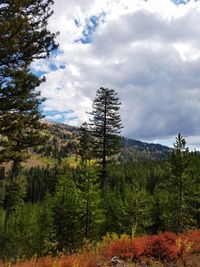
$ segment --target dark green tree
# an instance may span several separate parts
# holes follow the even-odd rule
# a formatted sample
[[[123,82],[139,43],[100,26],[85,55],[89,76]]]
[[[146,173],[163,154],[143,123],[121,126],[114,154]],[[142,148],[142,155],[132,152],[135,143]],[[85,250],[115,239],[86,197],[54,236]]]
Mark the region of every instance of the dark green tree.
[[[37,224],[36,222],[37,228],[37,232],[35,238],[37,240],[36,245],[36,250],[38,255],[41,256],[45,255],[49,253],[54,253],[57,248],[58,243],[55,239],[54,227],[53,222],[53,213],[52,209],[53,199],[51,195],[47,193],[45,198],[43,202],[38,205],[37,218]]]
[[[47,23],[48,19],[53,13],[50,7],[53,3],[53,0],[6,0],[2,0],[0,7],[0,76],[5,83],[11,78],[12,72],[19,71],[23,71],[24,69],[29,67],[33,60],[43,58],[49,55],[51,50],[57,47],[54,41],[56,34],[50,32],[47,28]]]
[[[27,157],[26,148],[38,143],[39,130],[41,129],[41,124],[40,120],[42,117],[39,107],[43,100],[40,96],[40,92],[36,92],[35,88],[39,86],[43,79],[40,79],[35,75],[30,72],[30,64],[36,59],[44,58],[49,55],[51,51],[57,47],[54,41],[56,35],[49,32],[46,27],[48,19],[52,13],[50,6],[53,2],[52,0],[34,1],[17,0],[5,1],[0,5],[0,137],[1,153],[0,162],[12,161],[15,173],[13,171],[12,176],[16,176],[18,164]]]
[[[15,187],[16,179],[19,173],[20,167],[20,163],[27,158],[27,148],[38,144],[40,132],[44,125],[41,122],[42,114],[41,116],[40,105],[44,100],[40,96],[40,92],[35,90],[44,79],[40,79],[30,71],[30,65],[34,60],[44,58],[49,55],[51,51],[57,47],[55,41],[56,34],[50,32],[47,28],[47,23],[48,19],[52,14],[51,6],[54,2],[51,0],[35,0],[31,1],[23,0],[2,0],[0,6],[0,151],[0,162],[11,162],[12,166],[10,174],[10,188]],[[7,206],[5,227],[8,228],[9,215],[12,208]],[[5,233],[8,231],[5,228]]]
[[[81,164],[82,166],[86,166],[88,161],[89,162],[92,158],[92,147],[93,149],[92,135],[90,131],[89,126],[87,122],[85,122],[81,125],[80,130],[80,135],[78,149],[78,153],[81,159]]]
[[[56,188],[55,196],[54,196],[52,204],[53,223],[55,235],[55,239],[59,245],[57,247],[58,251],[68,250],[69,251],[75,248],[81,241],[82,236],[81,236],[80,217],[81,203],[80,190],[76,187],[75,183],[70,175],[71,174],[66,174],[59,178]]]
[[[130,186],[127,187],[126,199],[126,203],[127,221],[128,221],[127,225],[128,231],[131,235],[133,238],[136,234],[140,233],[144,233],[147,228],[148,228],[150,224],[149,213],[149,204],[151,199],[149,195],[146,191],[145,189],[139,188],[139,183],[136,182]]]
[[[183,136],[179,133],[175,143],[173,152],[170,154],[168,162],[169,162],[170,172],[171,173],[169,178],[166,182],[167,189],[168,189],[170,194],[169,198],[172,211],[171,212],[172,217],[171,218],[171,225],[173,231],[182,232],[186,226],[185,222],[187,221],[188,211],[186,201],[186,196],[190,186],[191,182],[192,182],[190,178],[187,174],[187,171],[189,167],[191,159],[191,156],[187,147],[186,146],[186,142]]]
[[[100,184],[101,189],[105,189],[106,183],[106,169],[108,161],[110,157],[119,153],[120,149],[120,143],[121,139],[120,135],[120,131],[122,127],[121,118],[119,112],[120,106],[121,104],[114,89],[110,89],[101,87],[97,90],[96,97],[93,102],[93,111],[90,113],[91,117],[90,122],[91,130],[94,140],[94,156],[100,160],[101,167]]]
[[[22,150],[33,142],[32,139],[36,135],[36,131],[40,125],[38,122],[42,116],[39,110],[39,106],[43,100],[39,97],[40,93],[36,93],[35,88],[43,81],[30,72],[30,65],[35,59],[44,58],[49,55],[50,52],[58,46],[54,43],[55,35],[49,32],[46,27],[48,18],[53,14],[49,6],[53,4],[53,0],[33,1],[17,0],[7,1],[1,1],[0,12],[0,126],[1,142],[3,146],[1,153],[1,161],[11,160],[20,161],[22,157],[19,148],[22,147]]]
[[[81,224],[83,225],[84,231],[84,237],[88,239],[93,239],[97,237],[99,233],[99,228],[102,223],[103,219],[103,214],[101,206],[101,202],[100,191],[98,188],[97,177],[95,166],[84,166],[82,170],[81,180],[80,185],[81,190],[82,202],[81,207],[82,205],[81,214]]]

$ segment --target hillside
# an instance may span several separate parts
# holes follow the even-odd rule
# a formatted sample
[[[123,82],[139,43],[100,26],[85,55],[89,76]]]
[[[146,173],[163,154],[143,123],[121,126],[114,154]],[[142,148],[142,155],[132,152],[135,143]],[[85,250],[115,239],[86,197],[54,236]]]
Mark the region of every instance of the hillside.
[[[78,146],[79,132],[79,128],[77,127],[61,123],[53,122],[47,122],[47,129],[44,135],[42,145],[29,149],[30,156],[23,165],[27,168],[37,166],[44,167],[50,165],[54,165],[56,159],[77,156]],[[123,146],[121,154],[119,158],[122,162],[132,161],[149,160],[164,160],[172,149],[166,146],[158,144],[148,143],[133,139],[123,138]],[[2,164],[8,171],[10,164]]]
[[[158,144],[143,142],[138,140],[132,139],[124,139],[123,155],[125,158],[126,159],[128,157],[136,160],[140,159],[144,159],[161,160],[165,159],[167,156],[172,150],[172,148]]]
[[[79,134],[79,128],[74,126],[69,125],[60,123],[54,123],[48,122],[49,128],[49,132],[51,137],[47,143],[45,144],[44,149],[45,153],[47,154],[51,151],[52,154],[53,152],[56,141],[57,145],[60,150],[60,155],[64,157],[65,153],[70,154],[76,153]],[[148,143],[133,139],[123,138],[123,147],[121,155],[121,159],[126,161],[127,160],[132,160],[136,161],[142,159],[162,160],[166,158],[166,157],[172,149],[166,146],[159,144]]]

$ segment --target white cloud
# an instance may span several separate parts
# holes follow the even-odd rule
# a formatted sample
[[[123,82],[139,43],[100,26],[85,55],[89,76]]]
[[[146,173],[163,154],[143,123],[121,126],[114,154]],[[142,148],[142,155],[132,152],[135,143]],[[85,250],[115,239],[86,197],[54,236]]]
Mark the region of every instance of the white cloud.
[[[79,124],[88,118],[85,111],[91,109],[92,100],[95,96],[96,90],[101,86],[114,88],[119,94],[122,105],[122,114],[125,136],[146,140],[169,140],[180,132],[191,140],[195,139],[200,144],[198,137],[200,130],[200,75],[200,27],[200,2],[191,1],[186,5],[175,5],[169,0],[162,1],[158,0],[137,0],[133,1],[127,0],[106,0],[102,1],[86,0],[55,0],[54,13],[50,21],[49,28],[53,31],[61,31],[58,38],[60,53],[49,62],[45,61],[36,62],[33,67],[38,71],[47,71],[46,82],[42,84],[40,88],[43,96],[48,97],[43,110],[50,111],[66,112],[68,110],[73,110],[73,114],[67,115],[64,121],[68,123]],[[88,19],[92,16],[99,16],[105,14],[93,35],[91,43],[85,44],[74,42],[82,37],[83,31],[87,28]],[[50,71],[51,62],[56,66],[56,70]],[[79,22],[79,27],[75,24],[75,19]],[[64,69],[58,66],[65,65]]]

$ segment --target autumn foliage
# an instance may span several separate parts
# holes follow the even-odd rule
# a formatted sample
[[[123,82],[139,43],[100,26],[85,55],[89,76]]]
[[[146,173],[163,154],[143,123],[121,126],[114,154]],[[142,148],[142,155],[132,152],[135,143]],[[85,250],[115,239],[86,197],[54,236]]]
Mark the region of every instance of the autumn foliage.
[[[180,259],[185,259],[190,255],[196,253],[200,253],[200,230],[194,230],[180,235],[176,235],[175,233],[167,232],[161,233],[157,235],[151,236],[145,236],[132,239],[128,237],[123,238],[123,237],[111,243],[106,247],[104,253],[108,258],[114,255],[118,256],[125,259],[139,260],[144,259],[152,258],[159,261],[164,262],[175,262]]]
[[[123,235],[119,237],[115,234],[105,236],[102,241],[98,243],[94,246],[93,244],[85,247],[78,253],[76,253],[69,255],[61,254],[55,258],[50,255],[46,257],[37,259],[36,255],[30,261],[21,261],[17,263],[9,263],[9,265],[5,263],[0,263],[0,267],[6,266],[21,267],[93,267],[100,266],[109,261],[114,255],[130,263],[133,262],[141,262],[158,261],[163,264],[171,263],[182,262],[182,266],[186,266],[190,259],[195,256],[199,257],[200,253],[200,230],[193,230],[186,233],[178,235],[170,232],[166,232],[151,236],[144,236],[133,238],[126,235]]]

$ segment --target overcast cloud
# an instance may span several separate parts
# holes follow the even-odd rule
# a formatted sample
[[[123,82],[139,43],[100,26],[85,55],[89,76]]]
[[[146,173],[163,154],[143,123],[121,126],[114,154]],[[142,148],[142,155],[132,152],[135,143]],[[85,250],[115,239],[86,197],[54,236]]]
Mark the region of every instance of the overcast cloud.
[[[44,110],[47,115],[47,119],[58,121],[63,121],[69,124],[78,125],[87,119],[86,110],[90,110],[92,102],[97,90],[100,86],[114,88],[118,93],[122,103],[121,112],[124,126],[123,134],[128,137],[149,141],[170,144],[179,131],[185,136],[190,146],[200,148],[200,26],[200,2],[191,0],[186,4],[177,5],[169,0],[89,0],[55,0],[54,13],[50,21],[49,26],[52,31],[61,31],[58,40],[60,46],[58,51],[48,60],[35,62],[33,66],[38,73],[45,73],[46,82],[41,85],[40,90],[47,99],[44,105]]]

